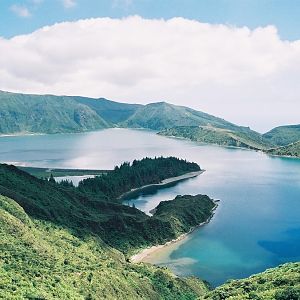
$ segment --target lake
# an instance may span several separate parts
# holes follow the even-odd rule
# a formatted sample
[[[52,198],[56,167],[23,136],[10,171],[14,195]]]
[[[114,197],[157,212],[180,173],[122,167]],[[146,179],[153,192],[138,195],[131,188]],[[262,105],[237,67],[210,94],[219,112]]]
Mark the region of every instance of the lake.
[[[136,207],[146,212],[157,206],[160,201],[173,199],[177,194],[207,194],[212,198],[221,200],[214,216],[210,223],[195,231],[186,239],[149,257],[149,262],[170,267],[178,275],[193,275],[203,278],[215,286],[220,284],[231,278],[242,278],[288,261],[300,261],[300,159],[272,157],[258,152],[245,150],[205,145],[183,140],[161,137],[150,131],[121,129],[108,129],[101,131],[77,134],[43,135],[11,137],[1,137],[0,142],[0,161],[28,166],[60,168],[109,169],[120,163],[149,156],[175,156],[197,162],[206,172],[199,176],[162,189],[150,190],[127,202],[135,202]]]

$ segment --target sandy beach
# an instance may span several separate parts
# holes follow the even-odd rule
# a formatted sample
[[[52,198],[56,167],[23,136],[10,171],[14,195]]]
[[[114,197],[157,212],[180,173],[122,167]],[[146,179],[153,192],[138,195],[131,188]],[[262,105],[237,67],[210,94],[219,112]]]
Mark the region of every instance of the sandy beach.
[[[209,223],[213,216],[218,204],[216,203],[220,201],[218,200],[216,201],[215,202],[215,206],[211,209],[212,214],[207,220],[190,229],[189,232],[185,233],[181,235],[177,238],[167,242],[165,244],[153,246],[149,248],[144,249],[138,253],[132,256],[131,255],[130,261],[134,263],[137,263],[142,262],[149,256],[157,252],[162,249],[179,242],[183,240],[188,237],[188,235],[192,233],[193,231],[202,226]]]
[[[162,186],[179,181],[195,177],[206,171],[204,170],[199,170],[201,171],[190,172],[179,176],[168,178],[164,180],[163,180],[159,183],[155,184],[151,184],[143,186],[138,188],[132,189],[129,191],[120,196],[119,199],[121,199],[130,194],[137,191],[142,190],[149,187]]]

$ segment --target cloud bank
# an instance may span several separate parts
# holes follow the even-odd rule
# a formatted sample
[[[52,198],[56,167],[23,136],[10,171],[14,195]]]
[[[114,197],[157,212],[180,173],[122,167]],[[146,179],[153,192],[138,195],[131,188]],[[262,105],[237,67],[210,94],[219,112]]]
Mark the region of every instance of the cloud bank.
[[[271,26],[251,30],[246,27],[240,28],[222,25],[211,25],[181,18],[175,18],[168,20],[149,20],[136,16],[123,19],[100,18],[61,23],[46,27],[27,35],[18,36],[8,39],[0,38],[0,82],[0,89],[18,92],[78,95],[97,97],[102,96],[111,99],[133,102],[145,103],[164,100],[176,104],[185,105],[223,117],[237,123],[250,126],[261,131],[268,129],[277,124],[290,123],[300,123],[299,113],[300,109],[300,41],[289,42],[281,40],[275,27]]]

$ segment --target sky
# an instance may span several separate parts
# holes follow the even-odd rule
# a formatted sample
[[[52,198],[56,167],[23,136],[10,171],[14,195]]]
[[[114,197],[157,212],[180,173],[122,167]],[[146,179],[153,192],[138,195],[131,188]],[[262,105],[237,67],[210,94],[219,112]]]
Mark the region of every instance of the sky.
[[[0,89],[15,92],[103,97],[123,102],[140,103],[163,101],[192,107],[263,132],[282,124],[299,124],[300,98],[300,0],[157,0],[0,0]]]

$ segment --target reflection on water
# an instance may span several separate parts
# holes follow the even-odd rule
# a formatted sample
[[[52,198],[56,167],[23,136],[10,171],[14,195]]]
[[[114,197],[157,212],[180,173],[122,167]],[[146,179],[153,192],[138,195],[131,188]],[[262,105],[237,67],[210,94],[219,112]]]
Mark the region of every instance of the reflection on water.
[[[110,169],[124,161],[130,161],[148,156],[175,156],[197,162],[207,171],[195,178],[190,179],[164,189],[156,189],[146,193],[135,195],[136,199],[132,200],[137,207],[147,212],[157,206],[160,201],[172,199],[179,194],[206,194],[221,201],[214,217],[209,224],[194,232],[185,240],[150,257],[149,261],[172,268],[178,274],[199,276],[217,285],[231,278],[242,278],[288,261],[300,261],[299,240],[300,217],[300,160],[267,156],[259,152],[203,145],[187,141],[165,138],[148,131],[119,129],[109,129],[92,133],[18,137],[6,137],[0,139],[0,161],[22,162],[28,165],[57,168]]]

